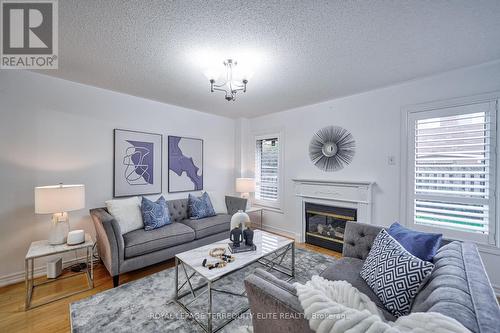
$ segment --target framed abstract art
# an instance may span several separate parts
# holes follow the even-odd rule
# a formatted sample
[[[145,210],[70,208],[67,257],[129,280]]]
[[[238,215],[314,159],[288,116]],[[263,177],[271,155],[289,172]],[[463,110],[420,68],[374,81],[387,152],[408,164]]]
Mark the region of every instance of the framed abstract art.
[[[157,194],[162,192],[162,135],[158,134],[127,130],[119,129],[114,129],[114,197],[121,197],[139,195]]]
[[[203,190],[203,141],[202,139],[173,136],[168,136],[168,192],[182,192]]]

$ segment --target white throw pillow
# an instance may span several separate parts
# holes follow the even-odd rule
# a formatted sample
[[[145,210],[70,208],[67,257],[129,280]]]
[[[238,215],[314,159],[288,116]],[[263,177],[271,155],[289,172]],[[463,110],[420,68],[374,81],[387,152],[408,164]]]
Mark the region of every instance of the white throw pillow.
[[[109,200],[105,202],[109,213],[115,218],[120,226],[122,235],[134,230],[140,229],[144,227],[141,211],[141,197],[133,197],[126,199],[121,199]]]
[[[206,191],[210,198],[210,200],[214,209],[217,214],[227,214],[227,209],[225,201],[225,196],[215,191]]]

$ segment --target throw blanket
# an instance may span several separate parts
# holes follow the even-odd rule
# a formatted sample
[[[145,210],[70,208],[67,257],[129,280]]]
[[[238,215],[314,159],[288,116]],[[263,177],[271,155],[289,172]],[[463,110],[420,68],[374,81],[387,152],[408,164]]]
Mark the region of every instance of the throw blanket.
[[[412,313],[406,316],[399,317],[395,322],[385,322],[382,312],[370,298],[345,281],[330,281],[318,276],[314,276],[304,285],[295,283],[299,300],[305,311],[305,316],[309,321],[310,328],[318,333],[414,333],[470,333],[470,331],[454,319],[438,313]]]

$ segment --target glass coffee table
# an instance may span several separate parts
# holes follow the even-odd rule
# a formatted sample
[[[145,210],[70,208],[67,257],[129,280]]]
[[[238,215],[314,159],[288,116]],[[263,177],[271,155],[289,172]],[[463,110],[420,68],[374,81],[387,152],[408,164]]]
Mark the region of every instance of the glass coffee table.
[[[294,240],[260,230],[254,230],[254,244],[258,247],[255,251],[232,254],[236,260],[221,268],[208,269],[202,265],[204,259],[210,259],[209,251],[214,248],[226,248],[226,254],[231,254],[227,245],[230,241],[229,239],[177,254],[175,258],[175,296],[173,301],[183,308],[185,312],[200,325],[206,333],[216,332],[248,310],[249,306],[243,307],[216,327],[213,327],[213,316],[214,318],[212,299],[213,293],[223,293],[235,296],[246,297],[246,292],[239,293],[231,291],[214,288],[214,282],[251,264],[258,262],[269,270],[276,270],[288,276],[290,281],[295,275],[295,245]],[[207,324],[204,323],[187,307],[206,293],[208,293],[208,303],[206,308]],[[288,267],[283,264],[283,259],[290,253],[291,255],[291,263]],[[204,282],[193,287],[192,281],[195,276],[201,278]],[[184,274],[186,280],[179,286],[179,274]],[[180,294],[181,289],[187,284],[190,289]],[[189,295],[193,297],[187,302],[182,301]],[[187,273],[190,268],[190,274]]]

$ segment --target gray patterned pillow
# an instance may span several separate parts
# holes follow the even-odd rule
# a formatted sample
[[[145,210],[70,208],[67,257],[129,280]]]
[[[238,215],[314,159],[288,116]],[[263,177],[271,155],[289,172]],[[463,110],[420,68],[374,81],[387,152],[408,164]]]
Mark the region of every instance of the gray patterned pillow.
[[[430,275],[434,267],[432,263],[424,261],[414,256],[409,252],[391,236],[385,230],[381,230],[375,239],[371,250],[363,265],[360,274],[388,310],[397,317],[407,315],[410,311],[412,302],[420,287]]]

